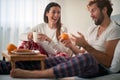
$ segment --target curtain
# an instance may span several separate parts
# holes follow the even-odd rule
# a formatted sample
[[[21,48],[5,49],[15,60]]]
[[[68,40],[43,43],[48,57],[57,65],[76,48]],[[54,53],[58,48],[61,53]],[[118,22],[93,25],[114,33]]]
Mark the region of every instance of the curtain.
[[[42,22],[43,22],[43,16],[44,10],[47,4],[51,1],[53,0],[0,0],[0,54],[3,51],[5,51],[8,44],[11,43],[15,43],[13,44],[18,45],[19,37],[20,34],[28,31],[28,29]]]

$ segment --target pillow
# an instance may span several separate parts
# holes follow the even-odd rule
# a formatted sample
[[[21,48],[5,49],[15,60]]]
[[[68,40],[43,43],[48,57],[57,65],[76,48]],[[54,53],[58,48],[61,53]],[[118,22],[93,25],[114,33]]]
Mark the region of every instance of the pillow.
[[[120,71],[120,39],[115,49],[114,55],[113,58],[110,69],[111,72],[115,73],[119,71]]]
[[[111,19],[117,23],[119,26],[120,24],[120,14],[116,14],[116,15],[111,16]]]

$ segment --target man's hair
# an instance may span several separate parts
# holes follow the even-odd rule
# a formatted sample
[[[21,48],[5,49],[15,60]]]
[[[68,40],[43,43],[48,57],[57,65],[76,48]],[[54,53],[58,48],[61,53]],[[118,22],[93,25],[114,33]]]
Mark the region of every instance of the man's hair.
[[[109,17],[110,17],[113,10],[112,5],[110,0],[90,0],[87,6],[88,7],[94,4],[96,4],[99,9],[102,10],[105,6],[107,9],[107,13]]]

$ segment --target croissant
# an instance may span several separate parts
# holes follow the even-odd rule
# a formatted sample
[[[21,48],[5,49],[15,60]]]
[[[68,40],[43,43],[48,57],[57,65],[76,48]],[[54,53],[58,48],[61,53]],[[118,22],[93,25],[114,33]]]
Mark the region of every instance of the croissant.
[[[32,52],[32,50],[24,49],[16,49],[13,51],[18,52]]]

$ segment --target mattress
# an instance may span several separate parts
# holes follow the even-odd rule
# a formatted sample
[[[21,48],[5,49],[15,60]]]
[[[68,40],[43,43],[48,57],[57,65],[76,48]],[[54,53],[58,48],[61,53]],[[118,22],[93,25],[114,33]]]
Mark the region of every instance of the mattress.
[[[89,78],[84,78],[74,77],[70,77],[58,79],[44,79],[46,78],[42,79],[27,79],[15,78],[11,78],[10,75],[0,75],[0,80],[120,80],[120,73],[118,74],[111,74],[99,77],[91,78],[87,79]]]
[[[118,74],[111,74],[103,76],[93,78],[87,79],[89,78],[83,78],[75,77],[75,80],[120,80],[120,73]]]

